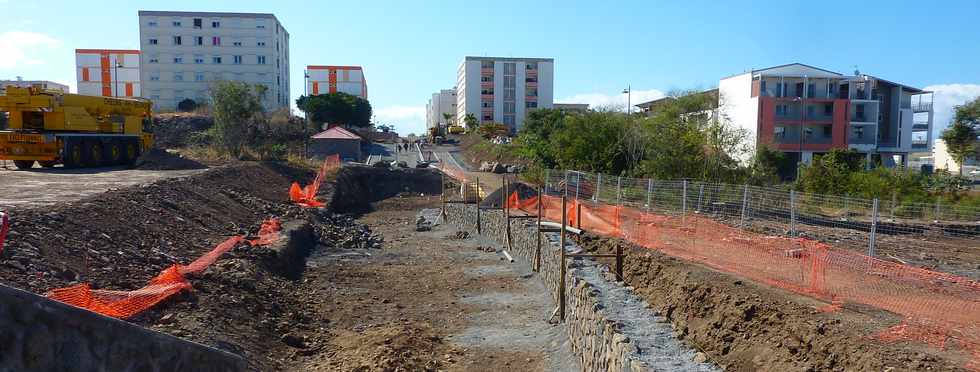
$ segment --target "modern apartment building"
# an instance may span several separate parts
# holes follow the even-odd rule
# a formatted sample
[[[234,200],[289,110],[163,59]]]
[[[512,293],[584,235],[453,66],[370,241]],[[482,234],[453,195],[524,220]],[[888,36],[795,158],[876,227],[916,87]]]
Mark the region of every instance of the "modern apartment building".
[[[456,113],[456,106],[457,100],[455,87],[454,89],[445,89],[433,94],[426,105],[426,127],[431,128],[439,126],[447,127],[449,124],[446,119],[445,114],[451,115],[450,121],[454,120]]]
[[[0,80],[0,93],[4,93],[6,86],[13,86],[23,88],[33,87],[46,90],[57,90],[65,93],[69,93],[69,87],[70,86],[50,81],[42,80],[24,80],[19,77],[15,80]]]
[[[312,66],[307,66],[306,75],[306,93],[314,95],[341,92],[346,93],[360,97],[364,99],[368,99],[368,93],[365,76],[362,67],[358,66]]]
[[[86,95],[112,97],[141,97],[140,70],[140,50],[91,49],[75,49],[77,88],[78,94]]]
[[[554,72],[554,60],[550,58],[524,58],[478,57],[466,56],[458,68],[456,121],[463,124],[465,116],[472,113],[480,123],[495,122],[505,124],[514,132],[520,129],[528,111],[538,108],[553,108]]]
[[[805,163],[809,163],[814,155],[823,153],[835,148],[850,148],[867,155],[868,160],[888,166],[907,166],[910,152],[929,152],[932,147],[933,109],[931,92],[860,73],[847,75],[798,63],[750,71],[721,79],[719,86],[719,114],[721,118],[748,130],[754,146],[767,145]]]
[[[210,85],[219,80],[239,81],[266,87],[264,104],[267,109],[290,107],[289,68],[289,34],[273,14],[157,11],[139,11],[141,58],[141,76],[143,96],[152,100],[157,109],[174,109],[179,102],[187,98],[200,102],[206,102]]]

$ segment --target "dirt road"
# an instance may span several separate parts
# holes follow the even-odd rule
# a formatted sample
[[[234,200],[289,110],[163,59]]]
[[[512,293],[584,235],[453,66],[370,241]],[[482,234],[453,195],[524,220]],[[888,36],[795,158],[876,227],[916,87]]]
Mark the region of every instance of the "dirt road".
[[[29,171],[18,171],[0,168],[0,210],[18,207],[51,205],[62,202],[78,200],[91,195],[128,186],[151,183],[161,179],[185,176],[199,173],[205,170],[188,170],[158,171],[131,169],[118,167],[68,170],[59,167],[51,169],[36,168]]]
[[[377,203],[376,210],[358,219],[385,238],[382,250],[373,249],[318,252],[310,256],[301,291],[322,299],[316,314],[325,318],[331,337],[325,350],[310,356],[297,356],[292,366],[299,370],[386,370],[398,366],[408,370],[493,371],[512,369],[527,371],[554,371],[577,370],[562,328],[546,322],[554,307],[542,283],[523,264],[506,262],[500,252],[487,252],[486,247],[500,247],[472,236],[458,240],[455,229],[439,225],[430,231],[416,232],[417,213],[421,208],[438,206],[438,198],[411,197],[390,199]]]

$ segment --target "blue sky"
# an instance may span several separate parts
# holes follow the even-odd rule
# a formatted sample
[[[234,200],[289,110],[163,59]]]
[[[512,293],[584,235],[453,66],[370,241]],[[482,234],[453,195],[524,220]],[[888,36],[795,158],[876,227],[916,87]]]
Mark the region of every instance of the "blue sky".
[[[719,78],[752,69],[799,61],[846,74],[855,70],[937,92],[937,123],[944,127],[952,107],[980,94],[980,57],[978,20],[980,3],[965,1],[924,2],[920,1],[826,1],[811,3],[788,1],[508,1],[260,1],[50,1],[0,0],[4,22],[0,24],[0,78],[47,79],[74,85],[74,48],[139,48],[137,10],[225,11],[274,13],[291,34],[291,79],[294,98],[302,94],[303,69],[307,64],[360,65],[365,69],[372,104],[380,122],[394,125],[403,133],[422,131],[425,103],[432,92],[454,85],[457,66],[465,55],[556,58],[555,100],[622,106],[626,96],[618,93],[629,84],[634,90],[633,102],[655,98],[669,91],[716,87]]]

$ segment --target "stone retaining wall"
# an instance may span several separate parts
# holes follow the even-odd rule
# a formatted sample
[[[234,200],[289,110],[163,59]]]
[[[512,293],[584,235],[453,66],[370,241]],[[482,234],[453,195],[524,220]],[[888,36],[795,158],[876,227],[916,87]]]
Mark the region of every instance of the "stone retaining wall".
[[[602,268],[590,259],[568,260],[566,283],[566,325],[570,343],[584,371],[598,371],[695,370],[716,370],[713,366],[693,361],[695,353],[678,343],[664,346],[662,341],[652,343],[639,341],[652,333],[646,328],[668,327],[664,333],[670,334],[669,325],[659,322],[651,311],[639,317],[645,322],[642,328],[627,323],[634,322],[635,314],[629,314],[630,320],[613,319],[607,306],[615,305],[602,298],[605,292],[628,291],[619,284],[601,277]],[[537,233],[534,219],[511,219],[512,249],[509,253],[516,258],[532,264],[537,244]],[[559,269],[558,233],[546,233],[541,237],[541,267],[539,275],[551,291],[552,297],[557,300]],[[481,210],[480,222],[483,235],[496,241],[502,245],[506,244],[505,230],[506,222],[502,210]],[[477,211],[476,206],[471,204],[446,204],[446,222],[469,231],[476,231]],[[639,343],[648,348],[662,348],[667,355],[652,355],[650,351],[642,352]],[[628,301],[638,302],[630,312],[636,312],[635,306],[646,306],[634,297],[630,297]],[[615,318],[622,318],[622,309],[615,309],[619,314]],[[623,301],[620,293],[618,300]]]
[[[0,285],[0,371],[244,371],[247,365],[242,357],[226,352],[150,330],[122,321],[68,305],[8,286]]]

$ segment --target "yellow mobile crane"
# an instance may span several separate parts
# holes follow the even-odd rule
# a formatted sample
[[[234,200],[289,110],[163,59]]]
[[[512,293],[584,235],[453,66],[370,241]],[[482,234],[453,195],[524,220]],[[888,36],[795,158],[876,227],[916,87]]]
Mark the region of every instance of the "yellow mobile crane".
[[[5,95],[0,95],[0,114],[7,113],[8,129],[0,131],[0,160],[12,160],[18,169],[30,169],[36,160],[42,166],[48,168],[60,163],[69,168],[131,164],[146,150],[152,146],[153,136],[143,131],[151,119],[151,102],[147,100],[78,95],[45,90],[8,86]]]

